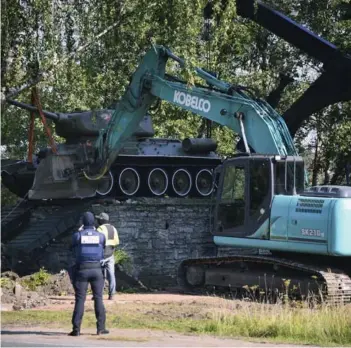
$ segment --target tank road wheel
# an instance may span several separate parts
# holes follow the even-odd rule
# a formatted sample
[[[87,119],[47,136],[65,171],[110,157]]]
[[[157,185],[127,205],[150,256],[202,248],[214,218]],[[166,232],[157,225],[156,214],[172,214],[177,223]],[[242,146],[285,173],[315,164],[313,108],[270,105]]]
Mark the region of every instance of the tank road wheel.
[[[200,266],[188,266],[186,270],[186,282],[192,286],[200,286],[204,285],[205,279],[205,273],[204,269]]]
[[[173,174],[172,181],[172,186],[175,193],[179,196],[183,197],[187,195],[190,191],[192,186],[192,179],[190,174],[187,170],[183,169],[179,169]]]
[[[105,195],[109,194],[113,187],[114,183],[114,179],[112,174],[110,170],[109,172],[104,175],[98,182],[98,187],[96,191],[99,195],[105,196]]]
[[[123,193],[129,196],[131,196],[135,194],[138,190],[140,186],[140,177],[138,173],[135,169],[128,167],[130,168],[127,168],[123,169],[119,176],[119,187]]]
[[[163,169],[159,168],[154,168],[154,169],[150,171],[148,178],[148,186],[150,190],[154,195],[159,196],[163,195],[166,191],[168,187],[168,178],[167,174]]]
[[[214,185],[213,184],[213,178],[212,173],[210,170],[206,169],[202,169],[197,173],[195,182],[196,188],[199,194],[204,197],[209,195],[212,193]]]

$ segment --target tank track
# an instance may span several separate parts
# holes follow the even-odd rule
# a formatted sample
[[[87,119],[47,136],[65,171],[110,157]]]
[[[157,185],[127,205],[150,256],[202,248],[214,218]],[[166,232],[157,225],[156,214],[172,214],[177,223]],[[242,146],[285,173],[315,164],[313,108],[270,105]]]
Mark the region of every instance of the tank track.
[[[339,269],[319,267],[316,265],[311,265],[295,261],[291,259],[286,259],[266,256],[246,255],[236,255],[238,256],[218,257],[213,257],[183,260],[179,266],[177,277],[178,283],[185,291],[194,292],[199,291],[196,287],[189,284],[186,275],[186,268],[189,266],[196,266],[227,265],[244,262],[249,262],[256,265],[260,264],[281,266],[301,272],[302,275],[307,276],[315,276],[321,279],[324,283],[324,290],[318,295],[322,295],[323,300],[331,304],[345,304],[351,302],[351,280],[349,276]]]
[[[77,226],[77,223],[81,214],[85,208],[85,204],[74,204],[68,205],[67,205],[40,207],[49,210],[44,213],[44,210],[39,214],[43,215],[39,220],[33,221],[25,228],[13,239],[6,244],[7,248],[12,254],[17,255],[29,254],[37,250],[41,249],[57,237],[67,231]],[[34,212],[37,209],[33,209]]]
[[[25,225],[29,223],[31,212],[32,206],[25,201],[19,203],[17,206],[13,206],[5,207],[1,210],[1,235],[2,242],[7,241],[15,237],[21,230]]]

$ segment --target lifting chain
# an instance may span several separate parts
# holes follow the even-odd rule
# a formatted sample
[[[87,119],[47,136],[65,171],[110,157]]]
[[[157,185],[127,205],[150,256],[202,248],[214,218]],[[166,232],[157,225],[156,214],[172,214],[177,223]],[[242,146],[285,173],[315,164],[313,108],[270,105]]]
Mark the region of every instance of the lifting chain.
[[[32,90],[31,97],[31,101],[32,105],[36,106],[47,135],[51,149],[54,154],[57,154],[57,146],[55,142],[51,133],[51,131],[47,123],[45,115],[43,113],[38,91],[37,87],[33,87]],[[33,162],[34,140],[34,127],[35,113],[31,111],[31,119],[30,123],[28,139],[29,143],[28,152],[28,161],[32,163]]]

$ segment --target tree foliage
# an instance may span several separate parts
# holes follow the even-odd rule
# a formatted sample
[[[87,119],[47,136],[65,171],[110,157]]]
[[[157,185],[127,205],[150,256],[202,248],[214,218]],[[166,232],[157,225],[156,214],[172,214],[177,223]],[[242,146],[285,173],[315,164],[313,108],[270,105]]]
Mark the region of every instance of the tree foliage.
[[[321,69],[320,64],[266,30],[251,22],[237,16],[234,1],[220,0],[210,1],[212,14],[211,19],[205,23],[204,9],[208,4],[208,0],[125,0],[117,1],[29,0],[13,1],[4,0],[2,4],[1,23],[2,36],[1,47],[1,62],[2,94],[7,93],[44,71],[49,72],[38,85],[43,109],[65,112],[109,107],[118,100],[124,91],[140,59],[152,43],[165,45],[189,62],[189,67],[195,65],[217,72],[221,79],[254,87],[263,98],[276,86],[280,72],[290,73],[296,80],[287,88],[277,110],[283,112],[304,92]],[[350,160],[351,127],[350,122],[351,108],[349,102],[332,106],[307,121],[295,138],[296,144],[307,160],[316,182],[344,183],[345,178],[345,163]],[[351,49],[351,20],[342,20],[341,0],[294,0],[266,1],[277,9],[316,32],[345,50]],[[163,102],[153,117],[157,136],[181,138],[198,135],[202,121],[199,117]],[[28,113],[5,104],[2,108],[2,144],[7,146],[7,155],[26,157],[29,118]],[[213,135],[219,144],[219,152],[225,156],[233,153],[237,135],[214,124]],[[35,124],[37,149],[48,144],[39,118]],[[16,97],[19,101],[30,102],[30,90],[26,89]],[[93,39],[111,25],[112,29],[97,40]],[[88,44],[87,49],[79,50]]]

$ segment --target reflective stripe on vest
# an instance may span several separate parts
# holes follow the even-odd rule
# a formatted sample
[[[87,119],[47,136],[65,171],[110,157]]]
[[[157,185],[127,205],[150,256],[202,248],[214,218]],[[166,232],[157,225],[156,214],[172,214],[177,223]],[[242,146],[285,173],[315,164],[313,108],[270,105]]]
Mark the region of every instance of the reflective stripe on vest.
[[[115,227],[109,224],[105,224],[98,227],[97,231],[105,235],[106,241],[106,246],[115,246],[119,245],[119,240],[118,233]]]

